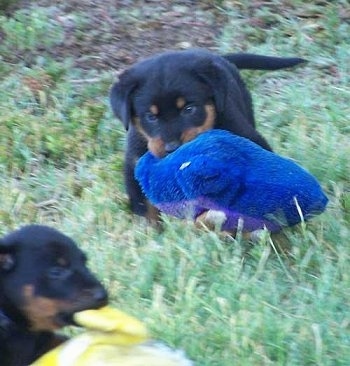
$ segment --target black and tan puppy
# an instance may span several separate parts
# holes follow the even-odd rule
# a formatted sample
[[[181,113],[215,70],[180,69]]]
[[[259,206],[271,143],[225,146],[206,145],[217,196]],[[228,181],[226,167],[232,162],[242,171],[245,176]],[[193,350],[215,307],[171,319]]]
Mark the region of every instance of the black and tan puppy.
[[[39,225],[29,225],[11,233],[0,240],[0,365],[5,366],[27,366],[40,356],[63,341],[64,337],[54,334],[55,330],[72,323],[72,316],[75,312],[86,309],[99,308],[107,303],[107,293],[105,289],[86,267],[86,257],[71,239],[54,229]]]
[[[174,150],[183,143],[191,140],[203,131],[214,128],[224,129],[244,137],[248,138],[266,149],[271,149],[266,140],[256,131],[255,126],[251,96],[239,74],[239,69],[254,69],[273,70],[294,66],[304,61],[299,58],[283,58],[244,54],[232,54],[221,56],[202,50],[178,51],[166,52],[144,60],[136,64],[121,74],[119,81],[111,89],[110,98],[113,111],[128,130],[125,163],[125,180],[132,211],[137,214],[152,217],[155,212],[147,202],[134,178],[134,168],[139,157],[149,149],[154,155],[161,157]]]

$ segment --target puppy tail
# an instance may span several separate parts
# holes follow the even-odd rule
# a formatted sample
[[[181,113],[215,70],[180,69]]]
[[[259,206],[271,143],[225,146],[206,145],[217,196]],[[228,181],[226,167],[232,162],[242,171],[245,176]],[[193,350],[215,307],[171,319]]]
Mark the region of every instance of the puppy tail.
[[[229,54],[222,56],[231,63],[235,64],[238,69],[266,70],[275,70],[292,67],[302,63],[308,62],[304,59],[295,57],[279,57],[265,56],[253,54],[245,53],[238,53],[236,54]]]

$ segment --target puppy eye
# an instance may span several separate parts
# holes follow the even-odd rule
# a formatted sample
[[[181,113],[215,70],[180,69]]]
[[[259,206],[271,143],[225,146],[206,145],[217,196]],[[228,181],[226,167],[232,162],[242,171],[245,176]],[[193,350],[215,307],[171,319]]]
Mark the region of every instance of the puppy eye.
[[[47,274],[49,279],[54,280],[62,279],[63,278],[68,276],[69,272],[69,270],[65,268],[59,266],[55,266],[50,268]]]
[[[185,115],[193,115],[196,111],[197,109],[196,105],[192,104],[188,104],[182,109],[181,113]]]
[[[154,123],[158,121],[158,119],[157,115],[154,114],[150,112],[149,112],[145,114],[145,118],[147,122],[152,123]]]

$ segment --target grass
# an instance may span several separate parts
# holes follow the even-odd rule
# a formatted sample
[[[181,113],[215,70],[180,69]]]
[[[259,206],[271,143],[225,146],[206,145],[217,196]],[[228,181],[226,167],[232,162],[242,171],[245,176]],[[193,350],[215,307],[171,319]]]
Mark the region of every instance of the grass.
[[[349,19],[341,18],[347,2],[296,2],[277,0],[255,8],[247,1],[232,9],[224,8],[225,2],[216,2],[227,18],[216,44],[219,52],[243,50],[268,54],[299,55],[310,61],[296,70],[270,73],[248,72],[244,75],[253,94],[258,125],[278,153],[291,157],[308,169],[318,178],[330,200],[327,211],[313,221],[287,232],[288,253],[278,251],[279,240],[266,237],[254,246],[239,238],[224,238],[220,234],[197,229],[192,224],[165,217],[164,231],[160,232],[148,227],[143,220],[132,216],[128,210],[122,175],[122,164],[125,135],[121,125],[114,120],[108,105],[108,89],[114,79],[111,71],[77,70],[69,59],[58,61],[41,49],[42,25],[59,37],[48,36],[44,47],[50,47],[61,38],[63,31],[50,15],[50,8],[20,10],[11,18],[1,17],[1,31],[6,40],[1,44],[0,73],[0,190],[1,199],[0,218],[2,234],[31,221],[49,224],[72,236],[90,256],[90,265],[109,289],[112,303],[143,320],[156,337],[175,347],[182,348],[199,365],[348,365],[350,358],[350,253],[349,248],[350,224],[349,63]]]

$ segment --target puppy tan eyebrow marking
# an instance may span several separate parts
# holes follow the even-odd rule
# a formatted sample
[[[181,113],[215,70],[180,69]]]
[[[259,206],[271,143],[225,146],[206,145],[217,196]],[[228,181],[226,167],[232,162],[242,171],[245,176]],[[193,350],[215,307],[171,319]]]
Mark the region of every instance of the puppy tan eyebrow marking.
[[[57,264],[63,267],[69,266],[67,265],[69,264],[67,259],[62,257],[59,257],[57,260]]]
[[[153,104],[154,105],[151,105],[149,109],[152,114],[157,115],[158,115],[159,111],[159,110],[158,106]]]
[[[185,105],[186,104],[186,100],[182,97],[178,97],[176,100],[176,106],[178,109],[182,109]]]

